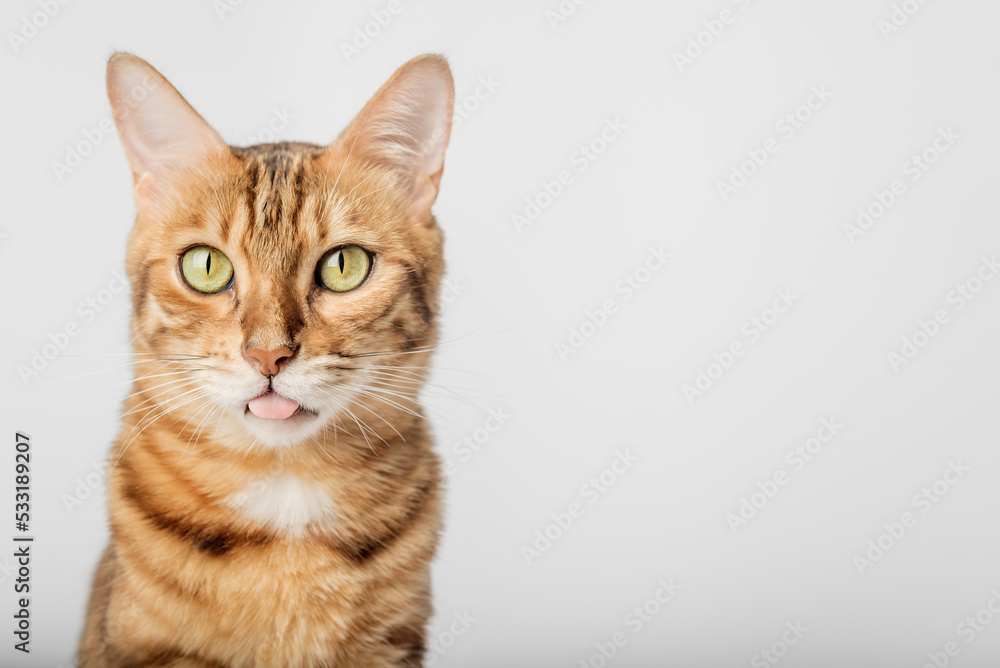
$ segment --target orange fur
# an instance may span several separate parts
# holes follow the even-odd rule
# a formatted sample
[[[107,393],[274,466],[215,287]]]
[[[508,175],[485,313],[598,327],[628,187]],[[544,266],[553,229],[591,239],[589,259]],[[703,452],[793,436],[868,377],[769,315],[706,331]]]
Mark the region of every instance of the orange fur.
[[[422,56],[401,67],[330,147],[290,142],[243,148],[227,147],[153,68],[133,55],[118,54],[109,62],[109,93],[134,177],[138,217],[128,242],[127,269],[133,291],[134,387],[124,406],[122,434],[110,453],[109,504],[112,540],[98,568],[79,653],[80,668],[143,666],[417,667],[422,661],[425,626],[431,611],[429,569],[440,531],[440,470],[417,398],[436,336],[438,288],[443,269],[442,235],[429,208],[438,190],[453,101],[450,71],[443,57]],[[348,242],[366,248],[374,258],[369,279],[352,292],[333,293],[316,284],[315,267],[324,252]],[[236,272],[232,287],[217,294],[200,294],[186,285],[178,268],[180,254],[197,243],[213,246],[228,256]],[[246,402],[269,388],[292,398],[308,411],[291,426],[246,415]],[[242,354],[253,347],[286,347],[295,352],[276,375],[264,377]],[[130,85],[141,78],[156,89],[139,104],[127,100]]]

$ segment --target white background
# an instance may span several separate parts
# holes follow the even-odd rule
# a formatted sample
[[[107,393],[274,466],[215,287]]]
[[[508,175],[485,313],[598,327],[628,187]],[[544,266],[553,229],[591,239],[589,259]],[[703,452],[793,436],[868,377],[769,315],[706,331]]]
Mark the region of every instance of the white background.
[[[343,49],[387,2],[245,2],[225,13],[209,2],[69,2],[17,49],[10,42],[40,10],[37,0],[6,2],[3,14],[4,155],[0,261],[4,291],[2,433],[8,442],[0,487],[0,517],[13,514],[13,431],[30,432],[33,444],[32,655],[12,651],[12,558],[0,559],[1,666],[70,665],[93,569],[107,537],[103,484],[67,510],[111,445],[129,376],[116,355],[127,351],[129,297],[120,291],[89,321],[77,307],[113,283],[134,213],[128,168],[115,135],[107,135],[61,180],[52,167],[111,115],[104,92],[105,59],[116,49],[132,50],[160,69],[229,142],[245,144],[281,115],[293,116],[276,138],[329,142],[398,65],[425,51],[447,55],[466,118],[453,134],[436,214],[446,232],[449,276],[461,286],[445,310],[435,383],[426,394],[442,455],[458,469],[449,478],[447,528],[435,570],[436,608],[431,644],[448,645],[435,666],[601,666],[598,645],[626,638],[606,666],[772,666],[757,653],[776,644],[782,667],[921,667],[953,640],[960,651],[949,666],[994,667],[1000,652],[1000,617],[970,638],[958,626],[990,603],[1000,611],[997,371],[1000,280],[975,282],[982,260],[998,253],[998,4],[981,0],[903,2],[915,14],[889,33],[890,0],[809,3],[790,0],[639,2],[590,1],[552,27],[557,2],[462,3],[401,0],[400,10],[361,52],[346,58]],[[779,149],[724,201],[717,185],[771,137]],[[799,472],[784,457],[816,433],[825,417],[844,426]],[[71,322],[81,331],[27,383],[17,370]],[[651,245],[674,255],[630,299],[614,286],[645,263]],[[906,189],[883,215],[851,240],[845,230],[897,178]],[[780,470],[790,477],[735,533],[727,518]],[[529,564],[523,550],[575,501],[584,512]],[[526,227],[511,222],[564,169],[572,182]],[[908,511],[917,521],[868,568],[855,560]],[[941,308],[948,320],[895,370],[889,357]],[[556,351],[609,298],[617,310],[570,356]],[[752,342],[743,324],[766,313],[780,289],[796,295],[792,306]],[[957,138],[915,182],[906,165],[949,127]],[[942,477],[951,461],[970,469],[935,504],[915,505],[913,497]],[[656,594],[661,579],[680,588],[639,631],[626,615]],[[613,463],[619,449],[637,460],[602,494],[580,488]],[[623,129],[582,172],[579,150],[617,118]],[[675,58],[700,32],[704,52],[680,68]],[[684,396],[701,370],[717,377],[700,397]],[[453,448],[462,437],[486,441],[467,462]],[[708,367],[735,342],[745,347],[726,369]],[[790,138],[775,123],[796,111],[805,119]],[[801,108],[815,86],[833,94],[817,109]],[[781,646],[787,622],[809,629],[792,646]],[[959,309],[954,289],[969,280],[979,292]],[[511,416],[484,440],[490,408]],[[449,634],[455,613],[476,619],[458,638]],[[714,38],[706,29],[725,9],[733,20]]]

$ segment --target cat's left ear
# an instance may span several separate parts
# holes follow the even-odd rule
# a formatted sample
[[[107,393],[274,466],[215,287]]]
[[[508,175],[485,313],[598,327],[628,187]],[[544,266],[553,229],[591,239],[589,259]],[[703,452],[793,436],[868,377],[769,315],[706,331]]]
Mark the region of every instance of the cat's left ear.
[[[141,58],[127,53],[115,53],[107,64],[107,90],[118,132],[133,173],[134,192],[137,204],[141,206],[160,195],[176,191],[185,177],[230,154],[228,147],[218,134],[211,128],[158,71]]]
[[[454,103],[454,87],[452,74],[445,57],[428,53],[413,59],[402,65],[377,92],[330,147],[343,157],[344,162],[337,161],[335,169],[341,169],[346,162],[359,159],[389,168],[399,176],[399,183],[408,193],[412,210],[419,215],[428,212],[437,195],[444,166],[444,153],[449,141]]]

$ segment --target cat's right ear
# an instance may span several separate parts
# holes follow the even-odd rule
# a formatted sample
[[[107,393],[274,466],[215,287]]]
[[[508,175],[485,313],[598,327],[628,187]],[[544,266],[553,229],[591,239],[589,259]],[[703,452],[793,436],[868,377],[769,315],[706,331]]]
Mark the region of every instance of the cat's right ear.
[[[227,145],[158,71],[141,58],[127,53],[115,53],[109,61],[107,71],[107,90],[118,132],[133,175],[134,193],[137,205],[142,207],[174,191],[180,180],[230,154]]]

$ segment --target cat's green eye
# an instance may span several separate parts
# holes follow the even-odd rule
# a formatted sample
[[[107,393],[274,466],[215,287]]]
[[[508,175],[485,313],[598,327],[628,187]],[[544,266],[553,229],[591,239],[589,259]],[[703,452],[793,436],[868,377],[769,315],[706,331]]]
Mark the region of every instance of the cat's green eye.
[[[322,286],[334,292],[346,292],[356,288],[366,279],[371,267],[371,258],[365,250],[355,245],[349,245],[334,249],[326,253],[319,262],[316,274],[317,282]]]
[[[191,287],[200,292],[210,294],[219,292],[228,287],[232,279],[234,271],[230,260],[221,252],[214,248],[202,245],[191,248],[183,256],[181,266],[184,279]]]

